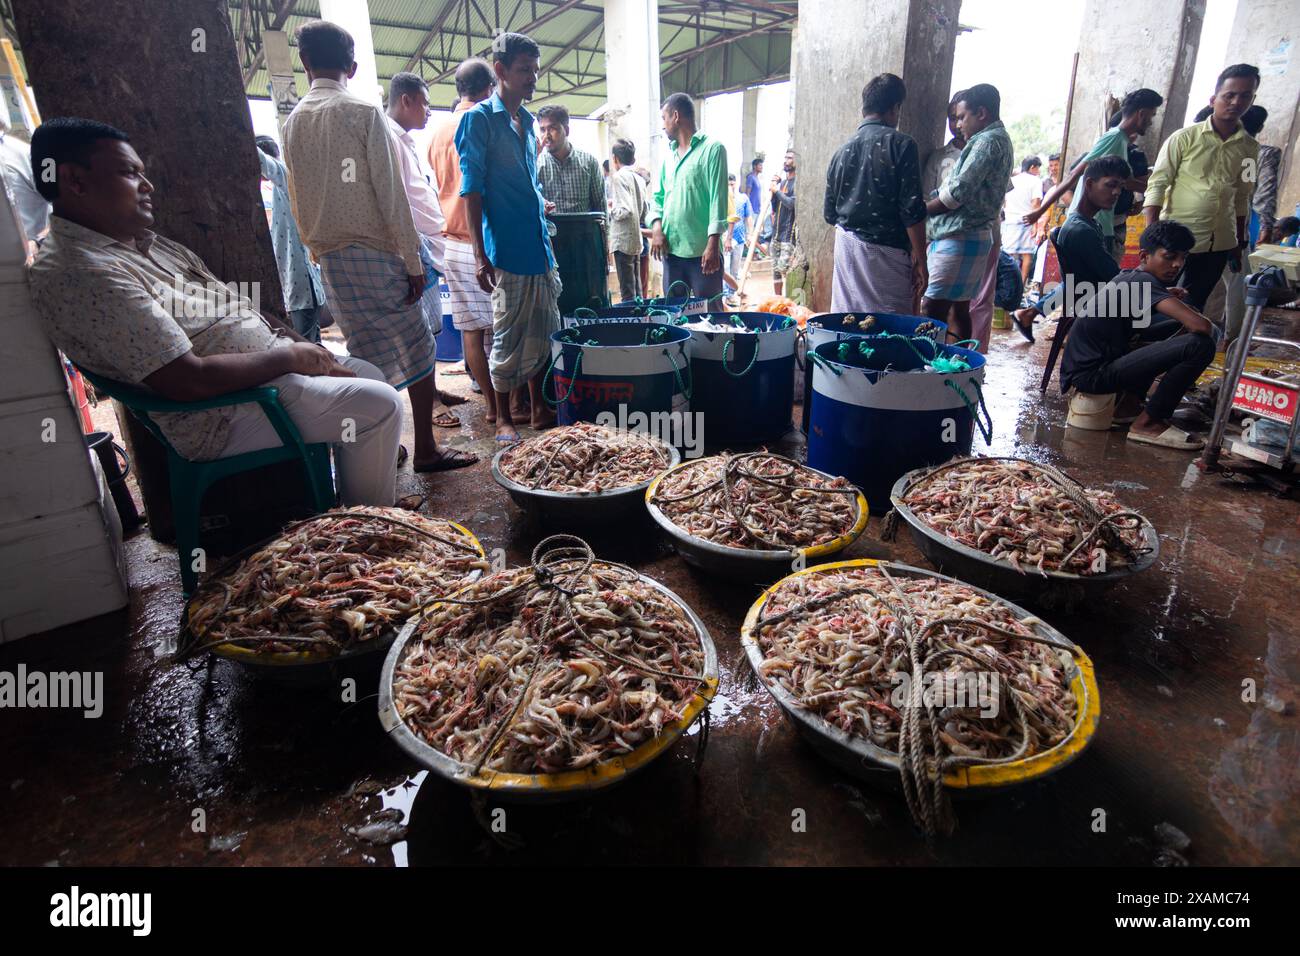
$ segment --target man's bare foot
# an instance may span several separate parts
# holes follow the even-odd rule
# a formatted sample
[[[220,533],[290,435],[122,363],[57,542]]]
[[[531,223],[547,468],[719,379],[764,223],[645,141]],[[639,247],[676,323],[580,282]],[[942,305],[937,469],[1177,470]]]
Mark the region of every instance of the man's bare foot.
[[[533,429],[541,430],[553,427],[557,424],[557,416],[552,412],[546,411],[543,415],[539,417],[535,415],[531,418],[530,424]]]
[[[437,390],[437,397],[442,404],[449,407],[465,403],[467,398],[440,390]]]
[[[518,441],[520,437],[518,432],[513,422],[501,422],[496,425],[495,433],[496,441],[504,443],[509,442]]]

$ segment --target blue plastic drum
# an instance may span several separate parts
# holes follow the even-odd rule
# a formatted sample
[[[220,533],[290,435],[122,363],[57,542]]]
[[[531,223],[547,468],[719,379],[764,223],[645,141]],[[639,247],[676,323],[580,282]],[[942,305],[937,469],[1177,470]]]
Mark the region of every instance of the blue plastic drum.
[[[460,331],[455,327],[451,317],[450,290],[444,279],[439,285],[443,319],[441,332],[437,334],[435,341],[435,360],[442,362],[456,362],[463,360],[463,348]]]
[[[807,322],[806,335],[806,350],[809,354],[825,342],[836,342],[846,337],[886,334],[914,335],[918,327],[927,323],[934,327],[921,334],[939,344],[943,344],[947,330],[946,324],[923,317],[888,313],[823,313],[812,316]],[[812,369],[804,368],[803,403],[801,426],[806,435],[808,429],[812,389]]]
[[[927,346],[914,338],[876,337],[824,343],[809,355],[813,392],[808,440],[808,466],[848,479],[862,489],[873,512],[882,514],[890,508],[890,490],[899,477],[908,471],[970,453],[977,424],[987,444],[991,437],[991,424],[982,397],[985,357],[977,352],[954,346]],[[968,367],[958,368],[953,359]]]
[[[764,312],[721,312],[686,318],[735,327],[736,331],[713,331],[691,328],[690,358],[692,390],[690,409],[702,426],[704,442],[711,447],[749,445],[778,440],[792,427],[795,352],[798,330],[793,318]]]
[[[657,323],[606,322],[581,325],[552,334],[552,368],[544,383],[544,398],[556,407],[559,424],[566,425],[579,421],[598,422],[602,413],[612,414],[616,422],[626,422],[637,413],[651,415],[685,411],[690,394],[689,331],[675,326]]]

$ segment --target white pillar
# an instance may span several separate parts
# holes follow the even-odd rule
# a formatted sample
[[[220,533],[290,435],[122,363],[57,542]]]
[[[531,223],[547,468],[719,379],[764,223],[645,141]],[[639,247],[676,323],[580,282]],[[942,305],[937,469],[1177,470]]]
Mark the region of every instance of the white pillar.
[[[657,170],[666,149],[660,114],[661,99],[658,18],[658,0],[606,0],[604,16],[608,102],[612,113],[610,139],[622,137],[631,140],[636,148],[637,162],[653,172]]]
[[[733,172],[739,174],[741,183],[748,174],[756,149],[756,136],[760,88],[754,87],[744,91],[742,95],[741,139],[741,156],[733,158]]]
[[[372,33],[367,0],[320,0],[320,18],[341,26],[351,34],[355,43],[355,59],[358,65],[357,73],[348,83],[349,90],[361,97],[382,106],[383,94],[378,80]]]

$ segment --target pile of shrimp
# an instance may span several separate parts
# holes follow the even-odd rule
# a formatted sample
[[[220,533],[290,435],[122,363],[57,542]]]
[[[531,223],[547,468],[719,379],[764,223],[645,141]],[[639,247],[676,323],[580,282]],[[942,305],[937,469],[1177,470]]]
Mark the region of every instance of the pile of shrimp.
[[[395,508],[358,507],[334,510],[288,527],[282,535],[227,570],[219,569],[202,583],[188,605],[187,628],[195,643],[190,652],[228,643],[267,654],[295,651],[331,656],[387,633],[435,597],[452,592],[489,567],[476,541],[451,523]]]
[[[829,478],[790,459],[763,451],[736,456],[725,454],[701,458],[672,471],[659,482],[650,500],[667,518],[693,536],[729,547],[762,550],[794,550],[827,543],[850,532],[859,518],[857,490],[842,477]]]
[[[1129,565],[1140,552],[1142,520],[1116,501],[1111,492],[1075,487],[1096,513],[1087,515],[1057,482],[1032,461],[974,458],[939,468],[911,485],[903,501],[915,516],[950,539],[999,559],[1020,571],[1064,571],[1090,576]],[[1114,515],[1108,533],[1092,533],[1099,517]]]
[[[598,492],[633,486],[647,482],[665,470],[672,461],[668,447],[661,441],[637,431],[620,431],[585,422],[559,427],[511,446],[501,457],[500,470],[510,480],[529,489],[562,492]]]
[[[888,573],[879,567],[834,568],[789,577],[771,594],[763,608],[753,633],[763,655],[759,677],[786,690],[796,703],[841,730],[896,754],[912,671],[906,634],[921,634],[929,623],[959,619],[980,621],[1031,638],[1030,621],[1019,620],[1011,608],[964,584]],[[1069,651],[964,625],[944,623],[927,634],[920,659],[951,648],[966,654],[942,654],[921,683],[935,694],[939,742],[949,756],[974,761],[1031,755],[1056,745],[1072,731],[1079,710],[1067,676]],[[998,674],[1006,679],[1021,708],[1028,731],[1027,741],[1013,707],[1002,699]],[[932,733],[924,734],[930,756],[935,756]],[[799,608],[771,625],[762,622]]]
[[[575,561],[562,567],[554,580],[572,594],[564,600],[558,591],[541,586],[533,568],[509,569],[482,579],[455,596],[455,602],[437,603],[427,610],[394,673],[392,691],[398,715],[415,734],[446,755],[474,768],[516,773],[548,773],[579,769],[629,752],[661,735],[665,727],[683,718],[684,709],[703,682],[704,650],[691,620],[677,603],[623,566],[597,561],[584,571]]]

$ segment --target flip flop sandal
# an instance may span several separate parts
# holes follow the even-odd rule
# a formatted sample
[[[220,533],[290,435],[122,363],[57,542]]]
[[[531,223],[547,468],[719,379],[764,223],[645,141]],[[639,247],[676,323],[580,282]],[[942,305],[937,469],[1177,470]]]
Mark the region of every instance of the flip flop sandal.
[[[1159,435],[1155,436],[1136,433],[1131,430],[1128,433],[1128,441],[1187,451],[1196,451],[1204,448],[1205,444],[1203,440],[1195,438],[1183,430],[1170,426]]]
[[[1028,326],[1021,324],[1017,318],[1012,314],[1011,320],[1016,329],[1029,343],[1034,344],[1035,342],[1032,325],[1032,319]]]
[[[432,421],[435,426],[446,428],[455,428],[461,425],[460,419],[454,414],[447,409],[434,415]]]
[[[407,460],[409,456],[409,453],[405,445],[399,444],[399,448],[397,458],[397,466],[400,468]]]
[[[478,462],[478,457],[455,449],[449,449],[442,452],[440,457],[430,462],[415,464],[414,471],[421,473],[427,473],[453,470],[470,466]]]

